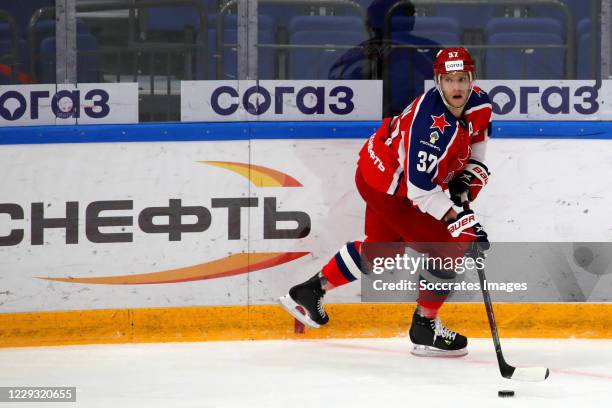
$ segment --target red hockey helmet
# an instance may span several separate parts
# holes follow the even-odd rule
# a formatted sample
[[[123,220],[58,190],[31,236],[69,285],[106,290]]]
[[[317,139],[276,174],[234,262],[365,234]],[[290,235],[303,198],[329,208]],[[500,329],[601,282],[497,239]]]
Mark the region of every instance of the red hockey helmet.
[[[473,59],[467,50],[462,47],[454,47],[450,48],[441,49],[436,56],[433,68],[435,80],[439,80],[439,75],[457,72],[467,72],[470,76],[470,80],[473,80],[474,76],[475,66]]]

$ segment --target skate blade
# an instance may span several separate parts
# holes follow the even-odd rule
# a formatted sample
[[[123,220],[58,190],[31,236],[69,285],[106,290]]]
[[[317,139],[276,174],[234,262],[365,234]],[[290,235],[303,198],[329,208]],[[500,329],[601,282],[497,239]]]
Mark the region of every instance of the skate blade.
[[[456,350],[443,350],[428,346],[422,345],[413,345],[413,349],[411,350],[411,354],[421,357],[434,357],[451,358],[462,357],[468,354],[467,348]]]
[[[282,307],[296,319],[305,325],[314,328],[318,328],[321,326],[312,320],[299,304],[298,304],[288,295],[283,296],[278,299]]]

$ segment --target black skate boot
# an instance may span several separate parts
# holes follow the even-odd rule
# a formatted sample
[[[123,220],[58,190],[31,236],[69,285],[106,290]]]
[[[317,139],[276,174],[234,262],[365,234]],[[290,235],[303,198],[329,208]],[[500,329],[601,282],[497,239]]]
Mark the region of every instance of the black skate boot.
[[[329,319],[323,307],[322,301],[325,291],[322,287],[322,280],[319,273],[305,282],[295,286],[290,289],[288,294],[280,298],[279,301],[285,310],[286,310],[299,321],[308,326],[313,328],[317,328],[327,323]]]
[[[414,345],[413,349],[410,353],[419,356],[461,357],[467,354],[467,338],[444,327],[439,318],[431,319],[422,316],[415,312],[413,316],[412,324],[409,332],[411,341]]]

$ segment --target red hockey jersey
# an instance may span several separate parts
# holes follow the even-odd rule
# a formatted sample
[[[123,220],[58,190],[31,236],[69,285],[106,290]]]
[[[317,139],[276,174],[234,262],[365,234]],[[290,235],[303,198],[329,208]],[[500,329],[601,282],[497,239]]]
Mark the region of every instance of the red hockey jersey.
[[[485,163],[486,143],[490,133],[491,103],[486,92],[474,86],[461,119],[455,118],[445,105],[437,89],[433,88],[417,98],[398,116],[385,119],[379,129],[365,143],[360,152],[358,167],[365,181],[374,188],[387,194],[405,196],[422,211],[440,220],[453,204],[446,192],[449,182],[465,168],[470,158]]]

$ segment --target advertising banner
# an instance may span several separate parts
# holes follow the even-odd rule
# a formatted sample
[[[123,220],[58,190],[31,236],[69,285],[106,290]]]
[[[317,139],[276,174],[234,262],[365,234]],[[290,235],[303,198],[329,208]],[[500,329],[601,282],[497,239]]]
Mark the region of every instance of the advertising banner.
[[[345,243],[364,239],[364,203],[353,183],[358,152],[366,139],[266,139],[223,141],[89,143],[5,145],[0,149],[0,173],[3,177],[0,204],[0,304],[3,313],[37,311],[153,307],[273,304],[294,285],[316,274],[333,257],[342,256]],[[487,152],[491,180],[473,205],[478,221],[484,226],[492,242],[540,242],[544,244],[514,247],[494,246],[486,266],[490,282],[519,284],[520,288],[504,297],[504,301],[611,301],[612,276],[609,258],[610,246],[596,244],[611,241],[609,202],[612,198],[612,181],[608,178],[585,178],[584,174],[607,174],[609,140],[490,140]],[[355,303],[363,301],[386,301],[395,291],[383,283],[401,276],[384,274],[365,277],[376,292],[368,292],[357,283],[338,287],[325,296],[327,303]],[[479,299],[477,289],[465,293],[466,300]],[[466,284],[475,281],[473,270],[465,273]],[[395,254],[382,253],[393,262]],[[414,290],[400,292],[414,297]],[[558,241],[570,242],[565,246],[557,246]]]
[[[597,83],[592,80],[481,80],[477,79],[475,84],[488,93],[491,100],[494,120],[531,120],[554,121],[612,120],[612,81],[606,80]],[[435,82],[428,79],[425,83],[425,89],[432,88]]]
[[[315,272],[322,260],[332,255],[341,243],[361,234],[361,224],[351,220],[363,215],[363,205],[352,185],[354,162],[361,140],[326,141],[328,152],[320,152],[321,140],[286,141],[240,141],[137,143],[95,143],[4,146],[0,151],[0,171],[4,179],[0,204],[0,303],[4,312],[117,308],[263,304],[271,303],[287,289],[287,285]],[[350,292],[339,295],[354,297],[359,288],[353,286]],[[327,179],[332,162],[334,179]]]
[[[181,81],[181,120],[185,122],[210,121],[214,122],[225,121],[353,121],[380,120],[382,116],[382,81],[367,80],[351,81],[327,80],[271,80],[247,81]]]
[[[0,126],[72,125],[77,124],[115,124],[138,123],[138,85],[134,83],[84,83],[76,84],[9,85],[0,86]]]

